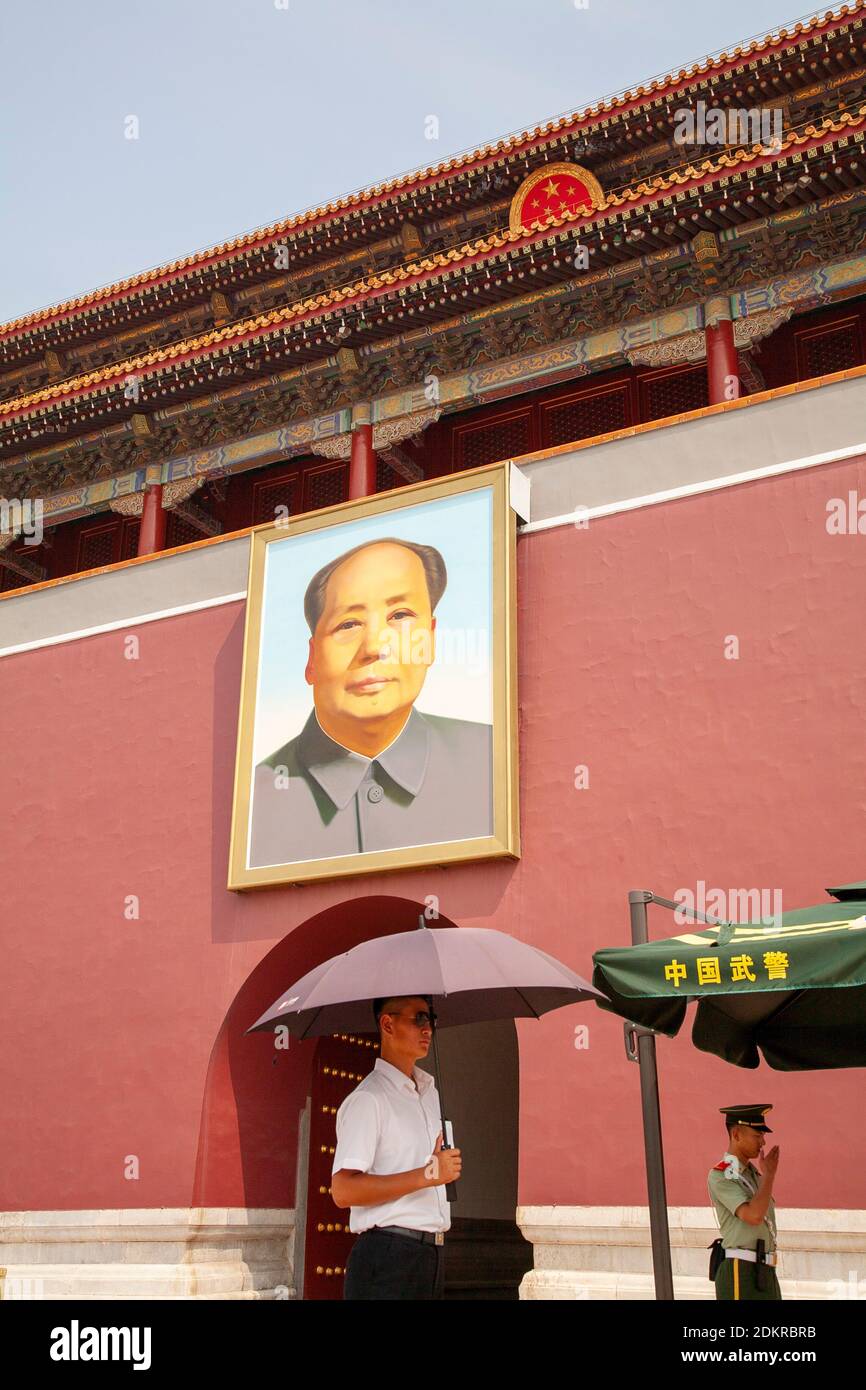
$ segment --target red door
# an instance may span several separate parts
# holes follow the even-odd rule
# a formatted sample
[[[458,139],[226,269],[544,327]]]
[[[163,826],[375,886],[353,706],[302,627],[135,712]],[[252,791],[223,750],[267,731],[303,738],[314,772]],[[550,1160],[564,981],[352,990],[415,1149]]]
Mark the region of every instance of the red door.
[[[307,1218],[305,1254],[304,1298],[312,1300],[342,1300],[346,1265],[355,1237],[349,1230],[349,1209],[338,1209],[332,1201],[330,1183],[336,1143],[336,1113],[342,1101],[374,1067],[379,1047],[377,1035],[332,1035],[321,1039],[317,1046],[313,1070],[311,1109]]]

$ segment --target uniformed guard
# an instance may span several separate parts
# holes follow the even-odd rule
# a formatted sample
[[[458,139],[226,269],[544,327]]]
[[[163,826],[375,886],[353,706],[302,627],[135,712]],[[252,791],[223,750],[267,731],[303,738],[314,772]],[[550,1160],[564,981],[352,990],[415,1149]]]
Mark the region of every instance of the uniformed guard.
[[[777,1145],[764,1154],[764,1134],[773,1132],[765,1122],[765,1116],[772,1104],[721,1107],[728,1133],[728,1150],[708,1174],[708,1193],[714,1205],[722,1236],[711,1246],[710,1276],[716,1282],[716,1299],[745,1301],[778,1300],[782,1298],[776,1273],[777,1247],[775,1208],[772,1192],[779,1161],[779,1149]],[[762,1172],[757,1171],[752,1160],[761,1156]]]

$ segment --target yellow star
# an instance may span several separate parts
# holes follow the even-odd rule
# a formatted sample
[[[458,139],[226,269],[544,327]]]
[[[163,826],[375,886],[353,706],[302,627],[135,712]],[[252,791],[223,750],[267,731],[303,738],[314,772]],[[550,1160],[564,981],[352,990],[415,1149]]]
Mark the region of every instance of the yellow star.
[[[550,197],[558,197],[558,186],[551,177],[544,190],[548,195]]]

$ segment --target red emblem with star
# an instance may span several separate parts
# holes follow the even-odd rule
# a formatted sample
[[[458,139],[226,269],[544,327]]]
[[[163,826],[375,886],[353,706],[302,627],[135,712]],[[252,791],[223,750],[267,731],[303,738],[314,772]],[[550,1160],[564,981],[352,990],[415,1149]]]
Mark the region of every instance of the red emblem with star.
[[[545,166],[529,175],[518,188],[511,206],[509,224],[512,232],[529,227],[535,222],[546,223],[550,218],[560,219],[566,214],[579,215],[582,209],[585,214],[605,201],[599,181],[588,171],[574,164],[560,163]]]

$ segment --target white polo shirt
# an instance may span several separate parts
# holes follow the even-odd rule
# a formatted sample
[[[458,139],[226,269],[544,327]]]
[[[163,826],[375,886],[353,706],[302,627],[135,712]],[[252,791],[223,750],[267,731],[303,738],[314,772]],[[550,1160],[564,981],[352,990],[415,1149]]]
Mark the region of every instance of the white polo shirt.
[[[374,1175],[387,1175],[416,1169],[428,1164],[442,1127],[438,1093],[432,1076],[414,1065],[413,1080],[392,1064],[378,1056],[373,1069],[343,1101],[336,1115],[337,1142],[331,1175],[344,1168]],[[447,1231],[450,1227],[450,1207],[443,1184],[436,1184],[380,1204],[351,1207],[349,1229],[357,1234],[374,1226],[398,1225],[425,1231]]]

